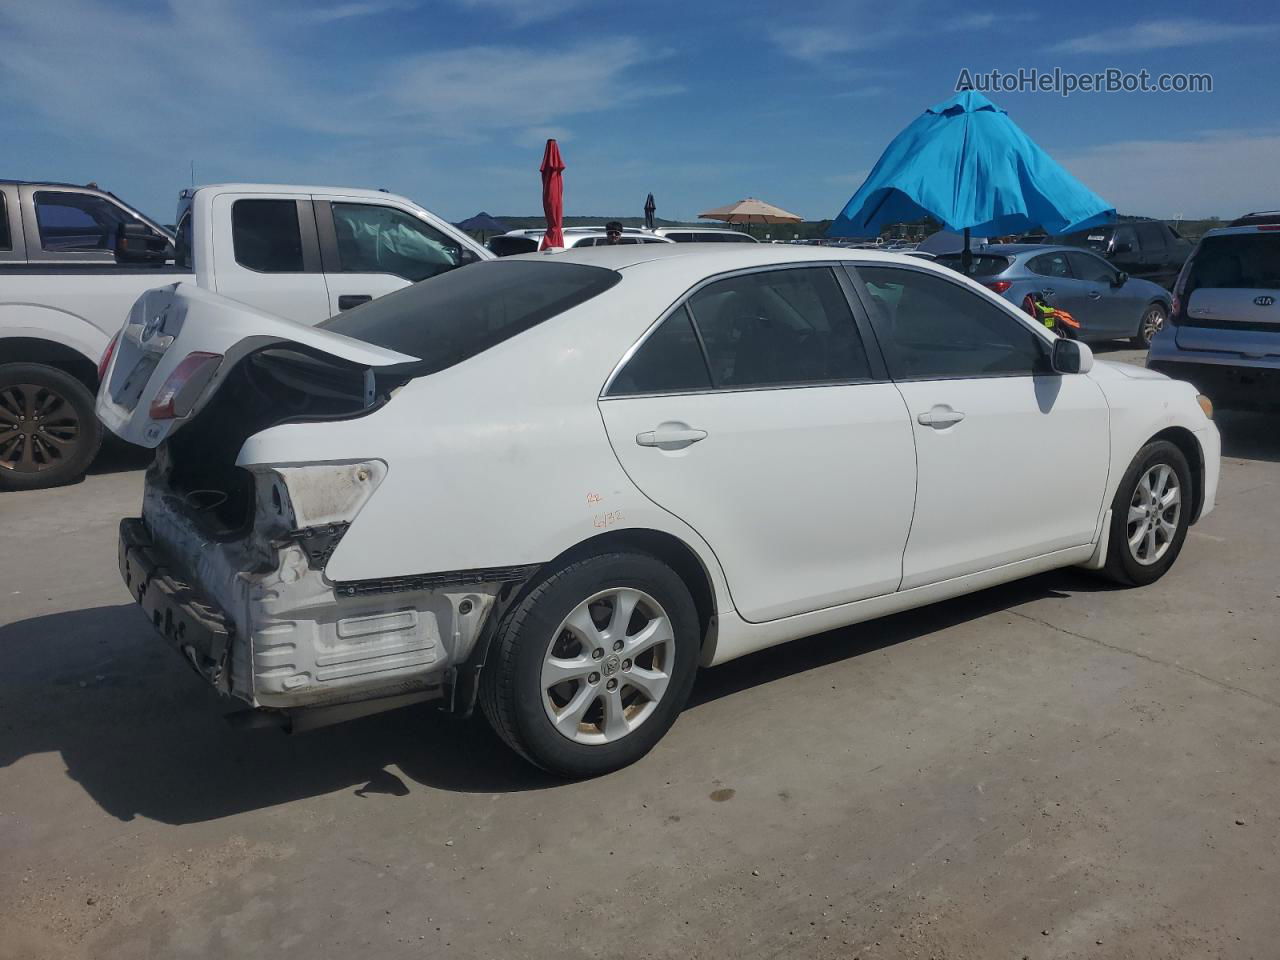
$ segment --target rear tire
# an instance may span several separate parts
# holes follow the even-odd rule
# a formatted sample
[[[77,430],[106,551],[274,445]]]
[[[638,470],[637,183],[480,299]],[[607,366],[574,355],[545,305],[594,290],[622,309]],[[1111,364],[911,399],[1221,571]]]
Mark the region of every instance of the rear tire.
[[[1185,456],[1177,446],[1167,441],[1155,441],[1142,448],[1123,477],[1112,504],[1107,560],[1103,572],[1108,578],[1127,586],[1143,586],[1154,582],[1164,575],[1176,560],[1185,540],[1194,504],[1191,472]]]
[[[637,552],[617,552],[576,561],[546,575],[506,614],[494,638],[481,679],[481,706],[491,726],[512,749],[546,771],[572,779],[598,776],[624,767],[643,757],[669,729],[687,701],[695,677],[700,637],[699,622],[690,592],[677,574],[654,556]]]
[[[1145,309],[1138,332],[1132,339],[1133,345],[1140,349],[1149,349],[1152,341],[1167,320],[1167,311],[1161,303],[1152,303]]]
[[[78,481],[82,479],[102,443],[102,427],[94,412],[94,396],[84,384],[63,370],[37,363],[0,363],[0,490],[25,490],[45,488]]]

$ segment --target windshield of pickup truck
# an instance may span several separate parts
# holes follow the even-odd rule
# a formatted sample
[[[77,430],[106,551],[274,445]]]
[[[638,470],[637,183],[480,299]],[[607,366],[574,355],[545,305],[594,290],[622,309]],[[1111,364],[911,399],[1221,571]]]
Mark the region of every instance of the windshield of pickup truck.
[[[1050,237],[1047,242],[1057,245],[1063,245],[1080,247],[1100,253],[1106,253],[1111,238],[1112,228],[1097,228],[1089,230],[1079,231],[1075,233]]]
[[[507,260],[475,264],[431,278],[323,321],[318,327],[424,360],[423,375],[453,366],[593,298],[619,282],[621,277],[616,271],[594,266]]]

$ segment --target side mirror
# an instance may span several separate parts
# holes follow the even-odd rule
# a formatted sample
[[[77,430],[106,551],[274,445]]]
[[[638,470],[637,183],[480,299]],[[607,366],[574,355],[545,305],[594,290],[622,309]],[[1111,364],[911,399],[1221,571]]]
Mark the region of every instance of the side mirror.
[[[174,258],[175,252],[172,243],[165,237],[158,234],[144,224],[138,223],[122,223],[118,229],[114,250],[114,257],[117,263],[142,264],[161,264]]]
[[[1128,272],[1120,271],[1113,280],[1112,285],[1114,287],[1121,287],[1126,283],[1129,278]]]
[[[468,248],[464,248],[459,251],[457,259],[460,266],[475,263],[480,260],[480,256],[476,253]]]
[[[1112,250],[1113,254],[1131,253],[1133,249],[1132,244],[1125,242],[1116,243]]]
[[[1081,374],[1088,373],[1092,368],[1094,360],[1091,349],[1085,344],[1079,341],[1060,338],[1053,343],[1052,360],[1052,367],[1055,372],[1063,374]]]

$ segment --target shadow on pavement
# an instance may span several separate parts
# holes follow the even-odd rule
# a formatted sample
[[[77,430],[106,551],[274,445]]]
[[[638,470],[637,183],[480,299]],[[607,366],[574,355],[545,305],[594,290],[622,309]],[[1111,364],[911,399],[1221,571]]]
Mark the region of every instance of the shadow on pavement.
[[[43,616],[0,627],[0,767],[29,755],[57,751],[68,772],[107,813],[126,821],[140,815],[168,823],[199,822],[349,788],[359,795],[408,796],[410,789],[388,766],[424,787],[449,791],[488,793],[558,788],[564,783],[532,767],[507,749],[480,718],[464,722],[425,704],[293,736],[272,730],[235,730],[221,718],[233,705],[217,696],[161,641],[135,605],[125,604]],[[817,667],[846,659],[1063,590],[1079,591],[1102,588],[1102,583],[1074,572],[1042,576],[908,613],[801,640],[702,673],[695,688],[690,708]]]
[[[89,475],[107,474],[144,469],[150,465],[155,451],[127,443],[109,432],[105,435],[102,447],[88,471]]]
[[[1280,462],[1280,415],[1223,410],[1215,412],[1215,420],[1221,435],[1223,456],[1271,462]]]

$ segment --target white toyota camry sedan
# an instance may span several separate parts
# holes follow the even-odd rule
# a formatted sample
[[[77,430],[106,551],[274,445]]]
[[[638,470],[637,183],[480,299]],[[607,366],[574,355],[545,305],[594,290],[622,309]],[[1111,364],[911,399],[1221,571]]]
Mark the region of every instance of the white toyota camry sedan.
[[[978,284],[920,259],[873,252],[747,244],[700,248],[662,244],[527,255],[454,270],[307,328],[183,283],[149,292],[136,305],[109,355],[97,406],[104,423],[127,440],[160,449],[147,478],[141,517],[122,521],[119,557],[125,583],[159,631],[216,689],[255,708],[246,716],[298,729],[435,697],[464,715],[478,704],[506,743],[534,763],[567,777],[599,774],[638,760],[669,730],[689,695],[697,671],[767,647],[786,658],[786,641],[1073,564],[1137,587],[1156,581],[1177,559],[1188,529],[1214,506],[1221,448],[1208,401],[1187,384],[1132,366],[1094,361],[1087,345],[1055,337]]]

